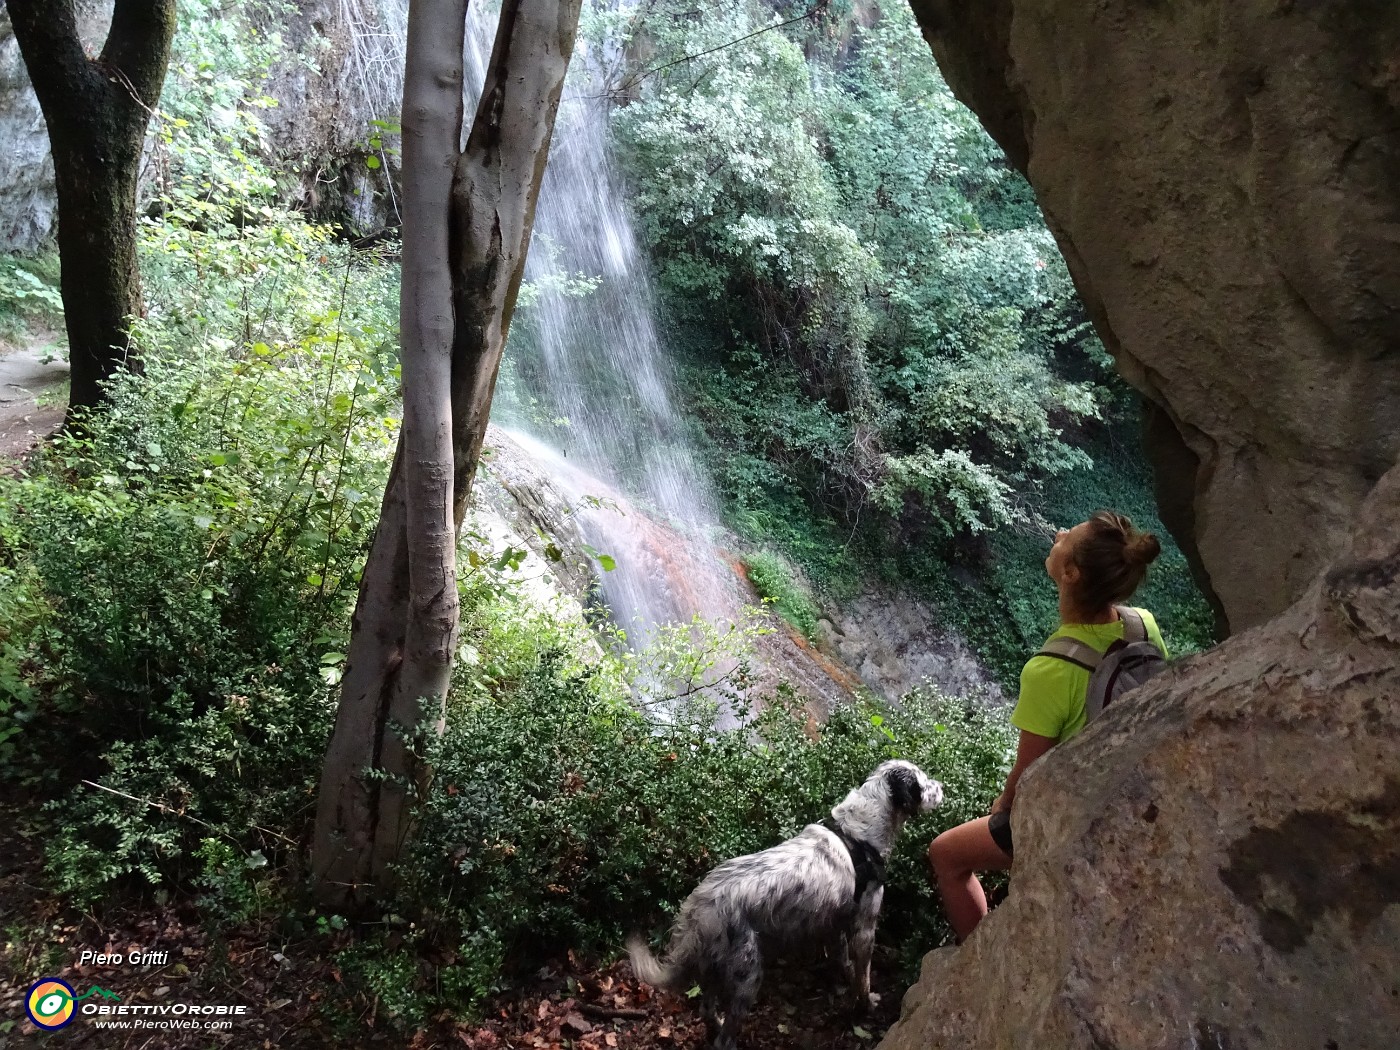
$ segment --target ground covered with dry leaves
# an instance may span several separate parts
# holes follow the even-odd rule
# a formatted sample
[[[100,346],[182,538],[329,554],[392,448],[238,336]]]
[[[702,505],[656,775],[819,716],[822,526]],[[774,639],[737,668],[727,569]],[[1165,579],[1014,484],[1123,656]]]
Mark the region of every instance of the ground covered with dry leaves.
[[[43,1045],[113,1050],[159,1050],[163,1048],[285,1048],[354,1047],[599,1050],[657,1047],[667,1050],[700,1050],[706,1035],[693,1001],[637,983],[626,963],[587,958],[571,953],[519,978],[515,990],[494,1000],[479,1019],[464,1020],[443,1013],[415,1029],[406,1029],[334,959],[350,943],[351,931],[306,930],[285,916],[227,931],[212,931],[192,900],[132,905],[99,916],[74,912],[55,900],[44,884],[38,845],[15,808],[0,806],[8,846],[0,854],[0,1050]],[[882,999],[869,1017],[853,1017],[840,986],[824,963],[779,966],[770,970],[740,1043],[748,1050],[853,1050],[874,1045],[896,1018],[903,986],[878,954],[873,982]],[[193,1003],[243,1005],[248,1011],[227,1032],[99,1029],[82,1017],[57,1034],[38,1031],[25,1017],[24,1002],[29,986],[46,976],[64,979],[81,995],[96,984],[131,1004]],[[78,965],[82,949],[111,953],[168,952],[164,965],[104,967]]]

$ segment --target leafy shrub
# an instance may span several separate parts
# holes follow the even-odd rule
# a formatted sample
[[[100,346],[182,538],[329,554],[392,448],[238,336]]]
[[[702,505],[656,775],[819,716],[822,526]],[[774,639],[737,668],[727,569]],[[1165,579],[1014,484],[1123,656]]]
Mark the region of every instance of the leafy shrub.
[[[949,936],[928,887],[922,852],[935,832],[981,813],[1002,784],[1011,740],[998,715],[930,692],[911,694],[897,711],[866,702],[835,711],[815,740],[808,737],[805,711],[782,692],[748,724],[717,732],[705,720],[652,721],[617,694],[605,673],[579,667],[566,652],[545,650],[515,691],[454,706],[445,738],[434,748],[435,777],[417,844],[403,874],[414,912],[428,918],[422,940],[453,945],[454,960],[438,975],[473,1001],[490,992],[501,972],[529,965],[546,949],[563,945],[614,950],[626,929],[665,919],[711,866],[728,857],[765,848],[818,819],[887,757],[909,757],[946,785],[948,802],[932,819],[915,822],[902,838],[889,868],[888,929],[900,931],[898,946],[908,961]]]
[[[306,816],[332,718],[326,684],[338,673],[351,603],[387,469],[397,406],[392,266],[329,243],[325,232],[283,212],[238,229],[227,210],[212,212],[224,221],[196,229],[170,213],[142,238],[150,312],[138,329],[147,354],[146,376],[121,375],[112,385],[110,407],[90,421],[84,438],[62,437],[37,457],[26,476],[0,479],[0,576],[4,577],[5,628],[0,631],[0,747],[16,758],[4,772],[41,792],[64,792],[52,803],[48,861],[57,888],[79,900],[92,899],[129,874],[151,882],[230,886],[228,863],[201,844],[208,839],[266,859],[286,857]],[[187,263],[197,249],[199,277],[188,277],[171,254]],[[88,778],[101,788],[69,785]]]
[[[720,451],[721,486],[738,516],[755,505],[754,481],[771,496],[786,482],[821,514],[871,529],[893,526],[913,539],[923,530],[953,540],[1026,519],[1026,500],[1046,480],[1085,463],[1083,453],[1062,438],[1065,426],[1097,415],[1102,368],[1064,266],[1023,184],[943,82],[907,8],[890,7],[869,25],[847,24],[839,45],[810,38],[806,29],[750,34],[770,17],[765,6],[738,0],[709,8],[701,20],[685,5],[649,4],[642,16],[648,40],[662,52],[701,56],[666,66],[614,120],[624,160],[635,182],[639,225],[682,342],[700,351],[694,368],[720,374],[693,386],[693,404]]]
[[[34,256],[0,255],[0,337],[19,337],[31,321],[39,321],[52,326],[60,326],[63,320],[62,301],[58,286],[58,262],[56,253],[46,252]]]
[[[815,639],[820,610],[796,575],[794,569],[784,558],[770,551],[761,551],[748,556],[745,560],[748,578],[761,598],[772,602],[774,608],[783,619],[796,628],[810,641]]]

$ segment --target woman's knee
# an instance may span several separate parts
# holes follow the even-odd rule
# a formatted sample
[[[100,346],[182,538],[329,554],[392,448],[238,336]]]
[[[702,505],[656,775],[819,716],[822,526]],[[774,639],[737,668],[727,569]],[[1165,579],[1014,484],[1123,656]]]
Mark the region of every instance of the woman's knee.
[[[942,833],[931,842],[927,851],[928,862],[935,872],[946,874],[951,873],[963,867],[960,861],[957,836],[950,830]]]
[[[928,850],[928,861],[934,872],[942,877],[962,877],[977,871],[1008,868],[1010,859],[994,841],[988,829],[988,818],[980,818],[945,831],[934,839]]]

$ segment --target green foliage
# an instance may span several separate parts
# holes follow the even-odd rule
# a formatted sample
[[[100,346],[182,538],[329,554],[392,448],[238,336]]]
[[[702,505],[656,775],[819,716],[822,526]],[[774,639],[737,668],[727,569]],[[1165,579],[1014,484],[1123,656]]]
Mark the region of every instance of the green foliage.
[[[896,712],[868,702],[837,710],[814,741],[807,736],[805,711],[781,693],[748,725],[716,732],[705,719],[650,720],[619,696],[605,671],[580,667],[566,651],[541,649],[538,661],[511,691],[457,706],[434,756],[435,779],[415,853],[404,869],[406,890],[425,921],[420,944],[450,943],[457,958],[438,975],[470,1003],[490,991],[501,971],[527,965],[552,946],[615,948],[626,929],[671,913],[707,870],[724,858],[765,848],[819,818],[886,757],[909,757],[947,785],[950,802],[931,819],[914,823],[902,838],[890,868],[889,904],[908,960],[948,936],[927,885],[922,854],[933,833],[983,811],[1005,774],[1011,738],[999,718],[976,706],[928,693],[911,694]]]
[[[847,9],[723,47],[773,20],[771,6],[732,0],[698,18],[685,4],[649,4],[634,31],[656,50],[658,73],[615,119],[623,159],[637,186],[635,205],[671,319],[671,341],[683,349],[687,408],[698,421],[730,524],[754,546],[783,552],[826,594],[849,592],[871,566],[910,581],[933,597],[1008,685],[1055,623],[1055,590],[1044,577],[1042,537],[1106,505],[1155,525],[1145,470],[1103,434],[1127,433],[1136,402],[1091,332],[1028,187],[944,83],[906,7],[883,8],[870,24],[858,24]],[[1205,644],[1207,615],[1179,553],[1169,541],[1142,600],[1155,603],[1177,648]]]
[[[815,639],[820,610],[808,591],[798,578],[792,566],[782,556],[770,551],[761,551],[745,557],[745,564],[749,580],[759,597],[771,602],[780,616],[799,631],[810,641]]]
[[[56,252],[45,252],[34,256],[14,255],[0,255],[0,338],[21,339],[30,325],[37,322],[52,327],[60,327],[63,319],[62,299],[59,290],[58,258]]]
[[[308,811],[332,716],[326,688],[339,666],[325,657],[343,649],[350,605],[382,489],[397,416],[393,266],[329,243],[327,231],[270,208],[260,224],[234,224],[237,202],[228,197],[199,224],[175,208],[142,231],[148,314],[137,329],[148,360],[146,376],[121,375],[112,386],[110,408],[90,421],[84,438],[61,437],[35,459],[26,475],[0,480],[0,562],[7,616],[0,637],[0,747],[16,758],[5,774],[45,793],[85,777],[108,789],[76,787],[51,802],[48,864],[56,887],[79,901],[92,900],[129,875],[156,885],[194,882],[227,899],[230,914],[246,914],[239,864],[254,856],[282,861]]]
[[[1021,182],[942,81],[907,9],[894,6],[869,26],[853,25],[839,46],[806,40],[822,59],[809,64],[800,46],[782,32],[767,32],[715,53],[667,67],[615,120],[624,158],[637,186],[635,205],[674,321],[701,354],[696,370],[720,371],[694,405],[721,450],[721,470],[738,482],[755,478],[754,458],[768,461],[813,506],[849,525],[861,521],[955,540],[1028,519],[1026,501],[1046,480],[1087,463],[1061,433],[1065,425],[1096,416],[1100,395],[1093,383],[1069,377],[1086,360],[1100,373],[1064,267]],[[730,1],[698,20],[682,5],[649,5],[643,25],[660,54],[701,54],[751,33],[767,17],[762,6]],[[754,492],[730,493],[737,516],[755,506]],[[785,486],[770,475],[757,486],[769,497]]]
[[[156,126],[161,205],[194,213],[234,205],[253,220],[258,209],[272,204],[276,183],[273,172],[258,158],[267,152],[261,113],[277,103],[259,88],[276,62],[287,52],[279,32],[266,27],[295,10],[279,0],[261,0],[240,4],[219,0],[179,0],[178,30],[172,45],[172,57]]]

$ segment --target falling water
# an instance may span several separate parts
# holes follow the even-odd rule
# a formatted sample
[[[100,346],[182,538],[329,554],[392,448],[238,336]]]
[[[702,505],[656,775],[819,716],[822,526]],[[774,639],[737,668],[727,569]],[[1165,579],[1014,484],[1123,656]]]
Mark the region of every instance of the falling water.
[[[690,620],[696,612],[712,620],[731,616],[735,601],[732,575],[705,541],[716,517],[707,481],[699,469],[673,401],[666,353],[656,330],[653,289],[632,228],[622,181],[613,163],[604,67],[619,56],[580,41],[566,84],[535,217],[534,236],[525,274],[536,301],[517,320],[507,353],[513,389],[499,402],[501,423],[528,434],[537,456],[554,462],[553,476],[579,504],[583,531],[590,545],[613,559],[617,568],[599,575],[604,596],[618,623],[647,625]],[[479,93],[494,31],[494,20],[474,5],[468,32],[468,93],[472,102]],[[676,543],[676,532],[697,542]]]
[[[739,603],[732,575],[706,540],[716,518],[709,486],[695,459],[673,401],[665,351],[656,331],[653,289],[632,228],[623,185],[613,161],[608,124],[607,67],[621,64],[617,49],[578,42],[557,119],[548,167],[538,202],[526,275],[533,303],[518,312],[507,354],[506,380],[494,416],[527,445],[576,504],[586,541],[617,566],[599,574],[603,596],[618,623],[630,627],[689,621],[697,613],[713,621],[733,619]],[[377,106],[387,106],[401,89],[407,0],[340,0],[341,16],[354,42],[351,58],[366,95]],[[478,1],[470,4],[465,55],[467,120],[474,115],[496,28],[498,6]]]

